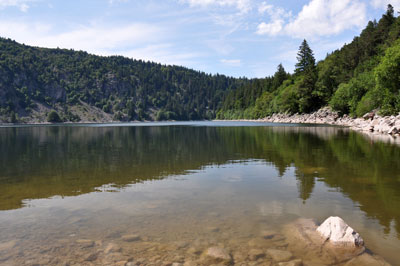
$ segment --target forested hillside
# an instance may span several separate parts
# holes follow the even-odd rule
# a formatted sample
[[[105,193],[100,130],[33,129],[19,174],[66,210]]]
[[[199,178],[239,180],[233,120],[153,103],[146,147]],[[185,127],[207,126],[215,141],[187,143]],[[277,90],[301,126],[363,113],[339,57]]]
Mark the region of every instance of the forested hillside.
[[[395,17],[393,8],[390,4],[387,11],[378,22],[370,21],[359,37],[355,37],[353,41],[342,48],[328,55],[325,60],[316,63],[312,51],[305,39],[301,45],[298,54],[295,74],[287,74],[281,65],[274,76],[255,81],[229,93],[217,115],[219,119],[260,118],[276,113],[308,113],[328,105],[342,114],[349,114],[353,116],[360,116],[372,110],[378,109],[382,115],[400,113],[400,17]]]
[[[215,114],[227,92],[249,82],[245,79],[237,79],[219,75],[212,75],[176,66],[167,66],[154,63],[128,59],[120,56],[102,57],[89,54],[85,52],[61,49],[48,49],[26,46],[7,39],[0,38],[0,122],[18,122],[115,121],[150,120],[187,120],[210,119],[215,118]]]

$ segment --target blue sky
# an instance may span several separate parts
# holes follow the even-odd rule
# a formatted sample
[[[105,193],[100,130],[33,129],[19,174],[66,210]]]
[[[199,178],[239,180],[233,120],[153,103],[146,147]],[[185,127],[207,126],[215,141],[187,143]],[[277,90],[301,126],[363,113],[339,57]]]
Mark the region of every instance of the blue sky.
[[[70,48],[101,55],[122,55],[132,58],[141,59],[168,64],[180,65],[214,74],[218,73],[232,76],[263,77],[274,73],[278,64],[282,63],[287,71],[292,71],[296,62],[296,54],[301,41],[306,37],[318,60],[323,59],[327,53],[339,48],[361,32],[369,20],[379,19],[386,9],[387,4],[391,3],[396,10],[400,10],[400,0],[291,0],[285,1],[265,0],[88,0],[82,1],[68,0],[0,0],[0,36],[10,38],[22,43],[36,46]]]

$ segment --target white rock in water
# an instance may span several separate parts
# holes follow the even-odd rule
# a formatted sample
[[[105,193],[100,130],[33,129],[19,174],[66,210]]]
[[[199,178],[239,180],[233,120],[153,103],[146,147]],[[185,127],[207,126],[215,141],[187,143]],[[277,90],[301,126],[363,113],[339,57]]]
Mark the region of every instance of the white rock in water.
[[[317,228],[317,232],[318,232],[323,236],[326,241],[330,241],[333,245],[348,246],[358,247],[364,245],[364,242],[360,235],[352,228],[344,222],[344,220],[339,217],[331,217],[326,220]]]

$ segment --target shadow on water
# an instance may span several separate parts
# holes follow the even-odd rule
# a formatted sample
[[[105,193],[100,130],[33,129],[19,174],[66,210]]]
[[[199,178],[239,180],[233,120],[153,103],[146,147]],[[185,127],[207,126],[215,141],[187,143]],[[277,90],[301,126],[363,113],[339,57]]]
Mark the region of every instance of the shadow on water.
[[[288,169],[294,166],[298,189],[298,196],[305,203],[312,197],[316,181],[321,181],[352,199],[368,217],[378,220],[388,233],[393,223],[399,237],[400,226],[400,147],[379,142],[371,142],[360,134],[339,128],[326,127],[196,127],[179,125],[163,127],[152,126],[148,127],[40,127],[0,128],[0,210],[10,210],[24,207],[25,200],[45,198],[56,196],[73,196],[97,191],[105,185],[111,184],[110,191],[116,191],[135,183],[161,179],[173,175],[183,175],[189,171],[201,169],[209,165],[221,165],[231,161],[260,159],[273,165],[282,177]]]

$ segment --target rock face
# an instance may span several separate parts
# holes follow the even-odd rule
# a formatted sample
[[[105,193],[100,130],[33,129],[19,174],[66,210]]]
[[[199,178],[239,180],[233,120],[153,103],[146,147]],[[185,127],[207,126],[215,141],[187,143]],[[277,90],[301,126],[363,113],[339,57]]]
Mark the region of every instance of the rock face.
[[[358,233],[352,228],[344,222],[344,220],[339,217],[331,217],[326,220],[317,228],[317,232],[319,232],[325,241],[329,241],[334,245],[348,247],[359,247],[364,245],[364,241]]]

